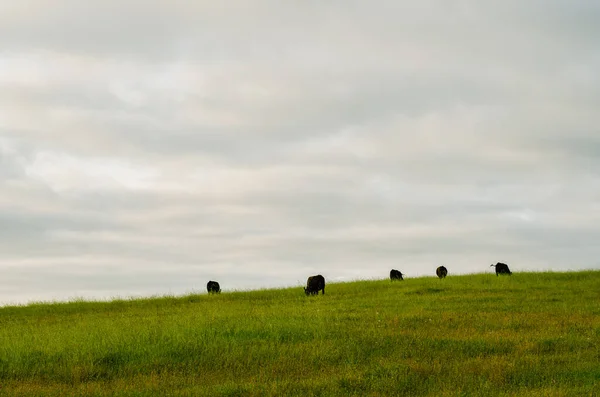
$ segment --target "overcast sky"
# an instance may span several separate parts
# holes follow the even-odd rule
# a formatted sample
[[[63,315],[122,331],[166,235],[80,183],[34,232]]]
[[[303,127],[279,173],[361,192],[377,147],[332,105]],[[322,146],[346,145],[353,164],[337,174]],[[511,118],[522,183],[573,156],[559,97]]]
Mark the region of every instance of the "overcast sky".
[[[394,267],[409,277],[433,275],[441,263],[453,274],[491,272],[490,263],[507,262],[513,271],[600,269],[600,2],[593,0],[483,1],[479,0],[361,1],[199,1],[26,0],[0,2],[0,305],[38,300],[95,299],[204,292],[207,280],[218,280],[223,290],[300,286],[310,274],[323,274],[328,281],[386,278]]]

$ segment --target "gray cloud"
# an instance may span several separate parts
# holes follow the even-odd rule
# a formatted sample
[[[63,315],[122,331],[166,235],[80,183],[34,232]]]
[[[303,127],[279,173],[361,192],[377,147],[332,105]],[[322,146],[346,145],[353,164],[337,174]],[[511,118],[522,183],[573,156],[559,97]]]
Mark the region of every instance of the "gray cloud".
[[[442,262],[454,273],[489,271],[490,262],[507,261],[514,271],[599,268],[596,227],[600,216],[599,168],[600,52],[597,47],[599,6],[593,1],[542,1],[487,4],[472,1],[279,3],[267,1],[235,2],[225,6],[212,2],[63,2],[51,6],[40,0],[0,6],[0,249],[0,303],[43,299],[96,298],[202,291],[208,278],[219,279],[224,289],[300,285],[310,273],[322,273],[330,280],[384,277],[392,266],[411,276],[428,275]]]

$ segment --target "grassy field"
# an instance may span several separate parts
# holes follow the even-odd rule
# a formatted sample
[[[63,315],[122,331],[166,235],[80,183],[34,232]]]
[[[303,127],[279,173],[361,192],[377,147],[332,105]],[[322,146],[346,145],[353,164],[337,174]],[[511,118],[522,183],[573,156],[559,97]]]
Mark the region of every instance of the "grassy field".
[[[157,395],[226,396],[474,396],[600,396],[600,270],[568,273],[520,273],[502,277],[489,274],[408,279],[393,283],[388,280],[327,284],[326,295],[305,297],[301,287],[285,289],[103,302],[77,302],[0,308],[0,395],[92,395],[153,396]]]

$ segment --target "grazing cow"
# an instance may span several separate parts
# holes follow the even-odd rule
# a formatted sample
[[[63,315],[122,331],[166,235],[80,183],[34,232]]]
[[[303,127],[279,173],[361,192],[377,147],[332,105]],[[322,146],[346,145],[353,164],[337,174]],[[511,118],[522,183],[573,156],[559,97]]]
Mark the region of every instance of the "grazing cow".
[[[208,293],[220,293],[221,291],[219,283],[215,281],[209,281],[207,284],[207,289]]]
[[[390,272],[390,277],[391,281],[398,280],[403,280],[403,275],[400,271],[393,269]]]
[[[496,265],[492,264],[491,267],[495,267],[495,271],[497,276],[500,274],[505,274],[512,275],[512,273],[509,268],[507,264],[499,262]]]
[[[448,272],[446,268],[443,266],[439,266],[436,270],[436,275],[441,279],[446,277]]]
[[[318,294],[321,289],[323,294],[324,294],[325,282],[325,278],[321,275],[314,275],[316,276],[312,276],[307,279],[307,285],[304,289],[306,295],[318,295]]]

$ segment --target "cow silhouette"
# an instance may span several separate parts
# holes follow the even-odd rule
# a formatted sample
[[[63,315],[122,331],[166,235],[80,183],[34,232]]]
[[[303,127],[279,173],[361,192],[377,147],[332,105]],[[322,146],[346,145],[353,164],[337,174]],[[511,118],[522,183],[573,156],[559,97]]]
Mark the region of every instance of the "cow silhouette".
[[[219,283],[211,280],[207,284],[207,289],[208,293],[220,293],[221,291]]]
[[[436,275],[441,279],[446,277],[448,272],[445,266],[439,266],[436,270]]]
[[[499,274],[512,275],[512,273],[509,268],[507,264],[499,262],[496,265],[492,264],[491,267],[495,267],[495,270],[497,277]]]
[[[306,295],[318,295],[319,291],[322,291],[322,294],[324,294],[325,282],[325,278],[321,275],[317,275],[308,277],[306,286],[304,289]]]
[[[390,279],[391,281],[398,280],[403,280],[403,274],[399,271],[395,269],[392,269],[390,272]]]

